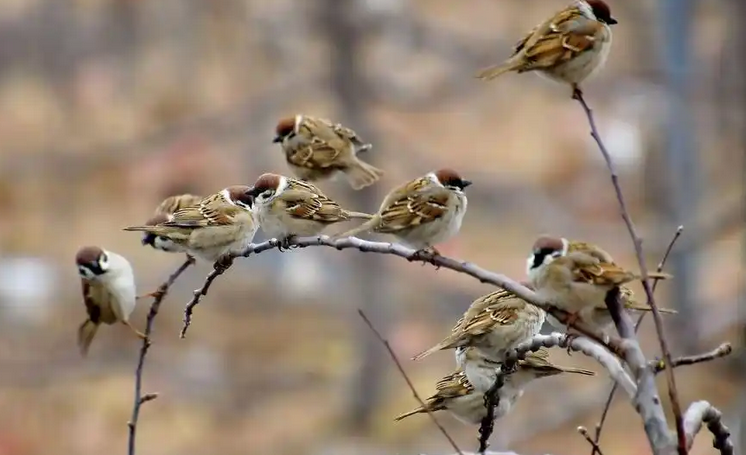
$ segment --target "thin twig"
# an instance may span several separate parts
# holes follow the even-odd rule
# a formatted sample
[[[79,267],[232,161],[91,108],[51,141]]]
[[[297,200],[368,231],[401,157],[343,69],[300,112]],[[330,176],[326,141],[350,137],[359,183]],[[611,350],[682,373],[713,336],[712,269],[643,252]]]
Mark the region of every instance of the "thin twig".
[[[479,446],[478,453],[484,455],[489,445],[489,440],[494,430],[495,410],[500,403],[499,390],[503,387],[505,379],[505,375],[508,374],[506,363],[503,363],[497,372],[495,380],[491,387],[484,393],[484,405],[487,411],[480,423],[479,431]]]
[[[224,273],[232,266],[233,258],[230,257],[222,261],[218,261],[214,264],[213,269],[206,278],[201,288],[193,291],[193,296],[186,306],[184,312],[183,326],[180,332],[180,338],[184,340],[187,330],[191,324],[191,320],[194,307],[199,303],[202,297],[206,295],[216,278]]]
[[[691,404],[687,410],[684,417],[684,421],[687,449],[691,448],[697,434],[700,430],[703,423],[706,423],[708,428],[713,435],[713,447],[719,450],[722,455],[734,455],[734,447],[729,430],[722,421],[722,415],[719,410],[706,401],[699,401]]]
[[[580,426],[576,429],[586,440],[590,444],[592,448],[593,453],[596,453],[600,455],[604,455],[600,447],[597,442],[592,438],[586,427]]]
[[[724,357],[732,353],[732,346],[728,343],[724,343],[711,351],[696,355],[688,356],[684,356],[673,359],[671,365],[675,368],[682,366],[692,365]],[[662,360],[650,361],[651,367],[656,374],[665,370],[667,365]]]
[[[142,377],[144,366],[145,358],[151,344],[150,339],[155,318],[158,313],[160,305],[165,298],[170,288],[185,270],[194,263],[194,259],[188,255],[186,259],[181,266],[172,273],[165,282],[161,284],[154,294],[154,298],[147,316],[145,331],[144,333],[146,337],[143,341],[140,351],[139,358],[135,374],[135,385],[134,400],[131,418],[128,424],[129,431],[128,444],[128,455],[135,455],[135,438],[140,408],[142,404],[155,399],[159,395],[156,393],[149,393],[142,396]]]
[[[597,144],[606,162],[622,216],[634,245],[641,276],[641,281],[651,309],[663,357],[667,364],[671,364],[671,355],[666,337],[660,312],[655,301],[654,294],[650,283],[648,271],[642,248],[642,242],[637,234],[628,211],[613,162],[597,130],[592,112],[580,91],[576,91],[574,96],[581,105],[585,112],[591,129],[591,135]],[[687,451],[682,412],[678,397],[673,369],[666,369],[669,396],[676,422],[676,429],[678,441],[677,449],[680,455],[686,455]],[[654,444],[653,438],[650,444]]]
[[[389,342],[384,338],[367,317],[363,311],[359,309],[358,312],[360,316],[376,337],[385,347],[400,373],[406,382],[415,398],[426,412],[430,418],[458,454],[463,455],[463,453],[454,440],[448,433],[429,409],[424,401],[420,396],[402,366],[396,355],[391,347]]]
[[[600,437],[612,402],[619,384],[616,381],[612,386],[607,399],[599,422],[595,428],[594,443],[591,455],[602,455],[596,449],[600,441]],[[683,232],[683,226],[679,226],[675,232],[674,235],[668,245],[662,258],[657,267],[656,271],[660,273],[664,268],[670,254],[675,244]],[[637,321],[634,328],[635,333],[637,333],[642,323],[647,312],[642,312]],[[654,293],[660,280],[656,278],[653,281],[653,291]]]

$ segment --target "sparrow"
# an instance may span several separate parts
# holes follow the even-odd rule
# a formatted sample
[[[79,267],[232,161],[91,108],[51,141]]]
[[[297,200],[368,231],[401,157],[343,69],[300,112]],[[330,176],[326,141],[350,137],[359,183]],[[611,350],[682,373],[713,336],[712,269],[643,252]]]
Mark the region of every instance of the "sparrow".
[[[265,173],[260,176],[246,194],[254,199],[254,205],[260,225],[265,234],[279,240],[288,248],[293,237],[319,235],[327,226],[352,219],[370,219],[373,215],[345,210],[339,204],[322,193],[320,189],[308,182],[272,173]]]
[[[83,299],[85,304],[88,317],[78,328],[77,337],[77,343],[82,356],[86,355],[100,324],[104,323],[110,325],[120,322],[127,326],[139,337],[145,339],[145,335],[130,324],[129,317],[134,310],[137,298],[135,282],[133,270],[128,260],[119,255],[96,246],[86,246],[79,249],[76,254],[76,264],[81,278]]]
[[[329,120],[299,114],[293,117],[281,119],[276,126],[276,136],[272,142],[281,144],[290,168],[299,179],[312,182],[329,179],[340,172],[344,174],[353,189],[358,190],[373,184],[383,175],[383,171],[359,159],[356,154],[372,149],[372,144],[363,143],[354,131],[339,124],[333,123]]]
[[[446,410],[459,420],[467,424],[479,425],[488,412],[485,406],[484,394],[495,382],[497,372],[496,368],[501,368],[499,363],[491,369],[491,379],[486,389],[481,389],[475,386],[463,370],[459,369],[437,382],[436,387],[436,393],[425,401],[425,405],[396,417],[395,421],[399,421],[414,414]],[[548,354],[547,350],[542,349],[535,353],[528,353],[525,360],[518,360],[515,372],[506,374],[503,386],[498,391],[499,402],[494,413],[495,419],[503,417],[511,411],[517,401],[523,394],[525,386],[535,379],[557,375],[563,373],[572,373],[586,375],[595,375],[593,371],[573,368],[562,367],[551,364],[546,358]],[[473,348],[464,348],[468,350]]]
[[[619,23],[612,17],[608,4],[602,0],[575,0],[565,8],[535,27],[515,45],[511,57],[502,63],[484,69],[478,72],[476,77],[483,80],[491,80],[507,72],[514,71],[518,73],[533,71],[550,79],[571,85],[574,97],[580,94],[579,84],[599,70],[606,61],[612,41],[612,35],[610,26]]]
[[[162,201],[156,209],[154,215],[145,222],[145,225],[154,226],[169,221],[175,212],[188,207],[196,207],[202,201],[203,197],[190,194],[182,194],[168,197]],[[186,248],[182,245],[176,243],[164,236],[159,236],[149,232],[144,232],[142,239],[142,245],[148,245],[157,250],[175,253],[186,253]]]
[[[250,187],[243,185],[234,185],[226,188],[217,193],[203,199],[195,206],[182,208],[171,215],[166,215],[166,220],[153,225],[132,226],[123,229],[127,231],[143,231],[165,239],[183,249],[190,255],[213,263],[245,248],[251,243],[258,227],[252,207],[252,198],[248,193]]]
[[[506,352],[522,342],[531,338],[539,332],[546,318],[546,313],[541,309],[519,298],[506,290],[500,289],[475,299],[463,316],[459,319],[449,335],[433,347],[413,357],[413,360],[419,360],[439,350],[451,349],[470,346],[477,348],[494,361],[502,361]]]
[[[378,211],[370,220],[355,228],[337,236],[337,238],[353,236],[368,231],[393,235],[401,242],[419,252],[429,250],[438,255],[436,244],[447,241],[459,232],[467,206],[467,198],[462,190],[473,183],[464,179],[453,169],[440,169],[396,187],[385,197]]]
[[[598,309],[606,308],[605,299],[608,292],[616,287],[621,287],[632,281],[641,279],[640,275],[626,270],[616,265],[610,255],[603,250],[590,244],[577,242],[573,245],[568,239],[543,235],[539,237],[534,244],[527,265],[529,281],[539,297],[548,300],[560,309],[570,313],[569,325],[579,318],[591,323],[592,315]],[[649,278],[665,279],[672,277],[668,274],[657,272],[648,273]],[[558,323],[551,316],[549,322]]]

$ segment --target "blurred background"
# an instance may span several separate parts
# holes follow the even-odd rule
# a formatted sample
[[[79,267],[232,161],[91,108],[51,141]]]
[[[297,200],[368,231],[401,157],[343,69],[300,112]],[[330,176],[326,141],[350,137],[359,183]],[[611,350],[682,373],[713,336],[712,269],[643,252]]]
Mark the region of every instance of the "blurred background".
[[[185,191],[206,195],[231,184],[249,184],[264,171],[287,172],[279,147],[271,143],[277,118],[302,113],[328,117],[350,126],[375,147],[366,158],[387,171],[379,186],[352,193],[343,181],[321,183],[322,190],[357,210],[374,211],[389,187],[439,167],[453,166],[476,183],[468,189],[470,209],[459,237],[440,248],[442,252],[521,279],[533,237],[546,231],[601,244],[625,265],[635,268],[632,246],[621,219],[605,165],[590,136],[584,113],[566,88],[531,75],[507,75],[489,84],[473,80],[473,72],[508,56],[512,45],[530,28],[565,5],[565,0],[157,0],[3,0],[0,4],[0,411],[0,455],[124,453],[139,343],[124,326],[103,327],[85,360],[77,352],[74,333],[85,316],[73,255],[82,244],[97,244],[127,256],[136,268],[140,293],[154,289],[183,259],[140,246],[140,236],[120,229],[144,221],[164,196]],[[144,392],[160,391],[160,398],[143,406],[138,432],[138,453],[151,455],[254,454],[445,454],[453,451],[425,415],[394,423],[392,417],[417,405],[405,383],[356,313],[361,307],[390,341],[422,396],[431,395],[436,381],[454,368],[452,353],[442,352],[415,364],[407,359],[442,338],[472,300],[492,289],[464,276],[387,257],[317,248],[283,253],[272,251],[240,262],[218,281],[197,309],[187,339],[179,340],[183,306],[211,268],[203,264],[188,270],[161,307],[144,376]],[[723,409],[737,439],[745,442],[746,360],[739,354],[746,335],[744,195],[746,128],[746,4],[742,0],[611,1],[617,24],[609,65],[584,88],[611,153],[651,265],[656,265],[678,224],[686,227],[667,268],[677,278],[658,287],[661,302],[680,311],[665,321],[677,355],[709,349],[726,340],[737,346],[737,356],[676,371],[683,405],[705,398]],[[528,390],[514,412],[497,423],[491,447],[529,454],[572,454],[590,450],[574,428],[595,426],[611,383],[601,370],[579,354],[569,357],[562,350],[551,354],[554,362],[596,369],[598,377],[548,378]],[[614,403],[601,445],[606,455],[648,453],[643,427],[621,397]],[[443,414],[440,419],[464,450],[475,450],[477,431]],[[659,354],[651,320],[642,325],[644,347],[651,357]],[[713,453],[708,435],[701,434],[693,454]],[[145,327],[146,302],[133,313],[133,324]]]

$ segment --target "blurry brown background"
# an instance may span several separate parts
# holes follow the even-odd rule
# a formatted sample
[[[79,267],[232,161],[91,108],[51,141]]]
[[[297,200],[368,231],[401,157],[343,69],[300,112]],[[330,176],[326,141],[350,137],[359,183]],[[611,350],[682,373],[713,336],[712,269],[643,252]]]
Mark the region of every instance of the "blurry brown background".
[[[301,112],[333,118],[354,128],[375,146],[368,158],[388,173],[377,187],[353,195],[341,180],[320,185],[331,195],[360,210],[374,210],[388,187],[438,167],[454,166],[475,183],[469,190],[470,208],[461,235],[440,250],[521,279],[532,238],[543,231],[599,242],[628,267],[635,263],[603,161],[590,137],[583,113],[565,88],[531,75],[508,75],[490,84],[472,78],[474,71],[505,57],[520,35],[565,4],[564,0],[2,0],[0,10],[0,455],[124,453],[138,343],[124,327],[104,327],[84,361],[75,348],[75,330],[85,317],[72,255],[81,244],[98,244],[127,256],[135,264],[140,292],[155,288],[182,259],[141,247],[139,236],[120,229],[143,221],[162,198],[176,191],[211,193],[231,184],[250,183],[263,171],[286,172],[279,148],[271,142],[277,118]],[[395,424],[391,417],[417,404],[385,354],[357,317],[361,307],[389,338],[422,395],[432,394],[434,382],[453,368],[452,353],[443,352],[416,364],[405,359],[439,340],[471,301],[491,288],[448,271],[355,252],[309,249],[282,254],[273,251],[237,263],[198,307],[187,340],[178,340],[183,306],[209,270],[205,264],[188,271],[162,307],[145,373],[145,390],[162,394],[142,409],[138,437],[139,453],[153,455],[250,454],[445,454],[450,448],[425,416]],[[712,347],[728,339],[740,347],[744,335],[743,228],[746,17],[742,0],[611,1],[617,20],[610,63],[584,90],[612,155],[652,265],[658,261],[677,224],[687,228],[668,269],[678,278],[659,287],[662,300],[681,314],[667,319],[676,355]],[[498,422],[491,447],[529,454],[574,454],[590,450],[574,428],[596,424],[610,381],[587,358],[552,353],[557,363],[595,368],[598,378],[547,378],[528,391],[514,413]],[[683,403],[705,398],[724,409],[728,424],[738,436],[746,403],[743,360],[739,356],[677,371]],[[621,398],[615,403],[602,445],[607,455],[647,453],[641,422]],[[477,432],[443,414],[441,419],[464,449],[475,449]],[[652,357],[658,354],[650,320],[643,325],[644,346]],[[702,434],[694,454],[712,453],[707,435]],[[148,307],[143,303],[131,319],[142,328]]]

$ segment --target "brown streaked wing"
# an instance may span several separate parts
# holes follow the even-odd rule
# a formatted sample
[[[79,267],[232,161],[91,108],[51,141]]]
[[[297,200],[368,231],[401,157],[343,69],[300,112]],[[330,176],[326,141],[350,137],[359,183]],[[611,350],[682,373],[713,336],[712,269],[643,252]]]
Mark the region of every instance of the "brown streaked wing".
[[[448,202],[450,195],[447,189],[433,186],[424,188],[412,193],[408,197],[400,199],[387,207],[381,214],[381,224],[375,230],[382,233],[394,233],[401,230],[412,228],[441,217],[446,213]]]
[[[336,161],[340,152],[331,147],[325,142],[315,137],[311,144],[297,147],[286,154],[287,159],[290,163],[300,167],[305,167],[310,169],[327,168],[334,167],[337,165]]]
[[[635,278],[634,274],[614,264],[606,263],[600,263],[595,265],[589,265],[576,269],[575,275],[577,279],[596,284],[603,285],[620,284],[628,282]]]
[[[84,302],[89,319],[95,324],[99,324],[101,321],[101,309],[95,302],[92,293],[92,288],[89,281],[85,279],[81,279],[82,291]]]
[[[509,325],[515,322],[518,316],[518,310],[522,309],[526,303],[516,298],[510,293],[504,290],[500,290],[483,297],[483,303],[472,311],[467,311],[467,316],[463,324],[462,331],[477,334],[485,332],[496,325],[503,326]]]
[[[295,180],[289,181],[289,189],[284,191],[282,198],[287,204],[287,212],[294,217],[309,219],[325,223],[332,223],[349,219],[345,213],[337,203],[326,196],[316,187],[306,182]]]
[[[442,398],[447,398],[463,396],[473,392],[473,387],[468,380],[465,374],[462,370],[458,370],[453,373],[444,377],[436,383],[436,388],[437,392],[435,396]]]
[[[178,211],[173,214],[173,219],[162,224],[165,226],[189,228],[193,228],[218,225],[227,225],[232,223],[235,216],[241,209],[225,201],[221,194],[215,194],[202,200],[199,206],[185,208]]]

